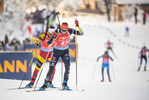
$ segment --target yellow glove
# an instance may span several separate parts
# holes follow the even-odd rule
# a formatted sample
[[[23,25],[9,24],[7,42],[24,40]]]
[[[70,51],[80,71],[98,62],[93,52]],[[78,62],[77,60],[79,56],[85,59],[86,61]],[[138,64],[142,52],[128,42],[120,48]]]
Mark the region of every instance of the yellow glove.
[[[35,44],[36,46],[40,46],[41,42],[41,40],[40,39],[36,39]]]
[[[46,35],[45,33],[44,33],[39,36],[41,37],[37,37],[43,41],[45,39]]]

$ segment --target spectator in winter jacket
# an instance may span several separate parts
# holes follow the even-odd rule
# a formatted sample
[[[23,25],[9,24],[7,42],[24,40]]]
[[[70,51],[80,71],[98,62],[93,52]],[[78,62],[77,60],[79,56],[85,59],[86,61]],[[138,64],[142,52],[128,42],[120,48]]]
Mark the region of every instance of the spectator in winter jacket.
[[[135,22],[137,25],[137,20],[138,10],[136,6],[135,9],[135,13],[134,14],[135,18]]]
[[[144,10],[143,17],[143,23],[145,26],[146,22],[147,12],[148,11]]]

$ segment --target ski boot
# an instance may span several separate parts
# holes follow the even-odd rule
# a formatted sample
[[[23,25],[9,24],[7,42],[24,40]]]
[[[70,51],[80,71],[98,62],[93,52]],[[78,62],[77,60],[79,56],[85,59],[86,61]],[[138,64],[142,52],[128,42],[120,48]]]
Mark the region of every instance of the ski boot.
[[[109,81],[110,82],[112,82],[110,78]]]
[[[146,71],[146,65],[144,68],[144,71]]]
[[[45,82],[42,87],[39,88],[39,91],[43,91],[48,87],[48,83],[46,82]]]
[[[104,80],[104,78],[102,78],[101,82],[105,81]]]
[[[140,69],[139,67],[137,71],[140,71]]]
[[[48,87],[53,88],[54,88],[54,84],[53,86],[52,82],[48,82],[50,83]]]
[[[31,83],[27,84],[25,88],[32,88],[34,84],[34,83],[29,82]]]
[[[69,90],[69,86],[67,86],[67,81],[64,80],[62,87],[63,87],[63,90]]]

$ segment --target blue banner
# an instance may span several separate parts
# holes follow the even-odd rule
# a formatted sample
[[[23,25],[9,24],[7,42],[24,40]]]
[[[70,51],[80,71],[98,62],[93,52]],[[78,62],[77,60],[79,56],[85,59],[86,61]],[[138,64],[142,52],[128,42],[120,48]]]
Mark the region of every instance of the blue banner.
[[[27,71],[27,73],[24,80],[30,80],[31,78],[31,66],[28,70],[28,72],[27,69],[28,67],[32,57],[32,52],[26,52],[22,51],[24,52],[0,52],[0,78],[9,79],[17,79],[22,80],[26,72]]]
[[[69,44],[69,47],[70,59],[71,62],[76,62],[76,44]],[[78,46],[77,44],[77,48],[78,50]]]
[[[24,51],[28,52],[32,52],[32,56],[35,54],[33,61],[34,62],[36,62],[39,54],[40,50],[41,47],[39,46],[37,50],[37,46],[36,46],[33,44],[24,44],[23,49]],[[36,55],[35,53],[36,51]]]

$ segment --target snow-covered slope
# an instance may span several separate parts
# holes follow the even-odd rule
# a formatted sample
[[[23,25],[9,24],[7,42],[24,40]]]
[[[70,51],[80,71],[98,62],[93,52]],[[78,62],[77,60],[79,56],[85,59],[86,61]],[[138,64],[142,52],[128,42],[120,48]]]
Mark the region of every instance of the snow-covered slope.
[[[21,81],[20,80],[16,80],[0,79],[0,96],[1,100],[59,100],[149,100],[149,63],[147,66],[147,71],[145,72],[143,71],[144,65],[144,61],[140,70],[138,73],[137,70],[139,63],[138,54],[144,42],[149,49],[149,25],[144,25],[140,24],[136,25],[133,23],[125,22],[121,23],[117,23],[111,22],[111,23],[100,21],[101,19],[96,18],[91,21],[90,19],[78,17],[81,26],[84,32],[84,36],[78,36],[78,46],[79,44],[78,51],[78,90],[84,89],[86,91],[50,91],[38,92],[28,93],[23,90],[7,90],[7,88],[18,87]],[[105,74],[105,81],[100,83],[101,77],[101,67],[102,59],[96,62],[97,57],[103,54],[106,49],[104,46],[108,39],[114,44],[114,49],[113,47],[115,53],[118,58],[115,58],[113,54],[110,51],[110,55],[114,60],[112,63],[110,60],[110,72],[112,83],[108,82],[107,74],[105,68],[104,76]],[[71,63],[70,77],[68,83],[69,87],[75,89],[76,87],[76,67],[75,63]],[[61,63],[58,62],[55,76],[53,82],[54,86],[61,86]],[[46,63],[42,74],[37,87],[39,87],[43,84],[46,73],[50,64]],[[73,24],[74,18],[68,19],[61,19],[61,22],[66,21],[70,24],[70,26],[74,28]],[[130,29],[130,37],[124,37],[125,32],[125,28],[126,24]],[[24,81],[22,86],[24,86],[30,82],[28,81]],[[35,62],[32,66],[32,72],[35,67]],[[95,71],[94,73],[94,69],[96,69]],[[93,74],[93,79],[92,77]]]

